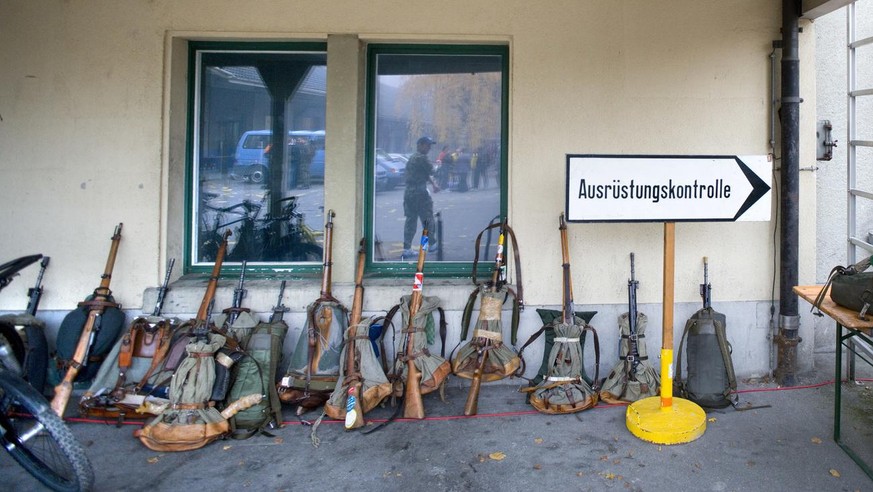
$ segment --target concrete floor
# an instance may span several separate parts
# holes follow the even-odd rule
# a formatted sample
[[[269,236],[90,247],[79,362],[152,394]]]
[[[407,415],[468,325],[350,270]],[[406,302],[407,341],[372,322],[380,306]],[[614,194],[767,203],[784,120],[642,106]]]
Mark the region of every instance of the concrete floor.
[[[259,436],[245,441],[221,440],[199,450],[180,453],[160,453],[149,450],[132,436],[134,426],[72,423],[71,428],[85,446],[96,471],[97,490],[385,490],[546,490],[550,489],[593,490],[771,491],[792,490],[853,491],[873,490],[873,481],[833,442],[833,354],[816,355],[817,374],[801,377],[799,388],[779,388],[767,381],[740,381],[740,407],[766,405],[770,407],[739,411],[731,409],[709,412],[705,435],[690,443],[668,447],[640,441],[626,429],[624,407],[602,405],[574,415],[548,416],[532,410],[514,384],[483,384],[477,418],[461,418],[467,391],[451,378],[445,404],[434,394],[425,396],[426,421],[397,421],[373,434],[347,433],[338,422],[325,422],[317,429],[321,442],[316,449],[310,442],[310,428],[296,421],[292,407],[284,409],[288,425],[273,432],[274,437]],[[843,436],[863,458],[873,464],[873,383],[844,383]],[[40,485],[3,453],[0,459],[4,490],[38,490]],[[373,421],[391,415],[390,407],[372,411],[366,416]]]

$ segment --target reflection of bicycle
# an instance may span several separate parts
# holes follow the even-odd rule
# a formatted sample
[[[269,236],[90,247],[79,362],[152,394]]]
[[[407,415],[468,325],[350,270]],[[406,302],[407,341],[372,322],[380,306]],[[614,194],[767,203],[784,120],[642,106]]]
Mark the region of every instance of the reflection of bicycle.
[[[88,490],[92,487],[94,479],[92,467],[80,444],[60,417],[55,414],[44,397],[21,377],[22,369],[5,337],[0,336],[0,444],[17,462],[42,483],[53,490],[66,491]],[[21,269],[39,260],[42,254],[25,257],[0,265],[0,289],[6,286]]]
[[[305,224],[304,215],[297,211],[298,204],[296,195],[278,200],[281,205],[280,215],[274,217],[269,214],[261,218],[260,214],[267,196],[259,204],[248,200],[226,208],[216,208],[205,204],[205,209],[215,213],[211,226],[202,235],[200,254],[202,261],[214,261],[224,232],[228,228],[237,224],[234,247],[227,253],[226,261],[316,262],[322,260],[323,248],[319,245],[317,234]],[[239,218],[225,222],[224,215],[228,213],[238,214]]]

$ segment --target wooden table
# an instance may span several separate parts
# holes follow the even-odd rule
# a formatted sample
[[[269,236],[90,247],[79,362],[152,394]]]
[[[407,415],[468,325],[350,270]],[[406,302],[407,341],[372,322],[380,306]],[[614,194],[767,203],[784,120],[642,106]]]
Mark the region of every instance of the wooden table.
[[[846,444],[841,441],[841,396],[842,374],[842,346],[847,347],[850,367],[849,372],[854,379],[854,356],[858,356],[873,367],[873,363],[855,350],[854,343],[856,339],[873,346],[873,312],[866,321],[859,319],[859,313],[838,305],[833,302],[828,291],[820,307],[820,312],[836,321],[835,379],[834,386],[835,390],[834,409],[834,440],[862,469],[873,480],[873,470]],[[793,291],[803,299],[814,304],[817,297],[823,286],[819,285],[793,287]]]

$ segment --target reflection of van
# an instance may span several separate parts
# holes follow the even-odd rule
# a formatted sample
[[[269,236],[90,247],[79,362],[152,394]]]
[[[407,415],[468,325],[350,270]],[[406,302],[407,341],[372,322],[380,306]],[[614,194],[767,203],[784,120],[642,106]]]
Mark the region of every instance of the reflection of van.
[[[245,132],[240,139],[237,146],[231,176],[237,179],[247,179],[255,183],[262,183],[269,174],[269,152],[272,135],[272,130],[254,130]],[[324,141],[325,131],[289,131],[285,158],[288,159],[291,154],[290,147],[295,144],[299,138],[305,138],[316,147],[310,167],[310,178],[314,181],[323,182],[324,176]],[[292,172],[296,173],[296,168]]]

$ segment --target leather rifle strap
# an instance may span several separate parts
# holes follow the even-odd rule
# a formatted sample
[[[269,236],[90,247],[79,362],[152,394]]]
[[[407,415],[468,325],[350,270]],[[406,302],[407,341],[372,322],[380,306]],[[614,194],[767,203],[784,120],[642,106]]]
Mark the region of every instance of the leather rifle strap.
[[[157,367],[161,365],[168,354],[171,340],[169,323],[162,321],[159,324],[158,332],[160,343],[159,341],[159,346],[152,358],[152,360],[149,368],[135,388],[135,393],[139,393],[157,368]]]

